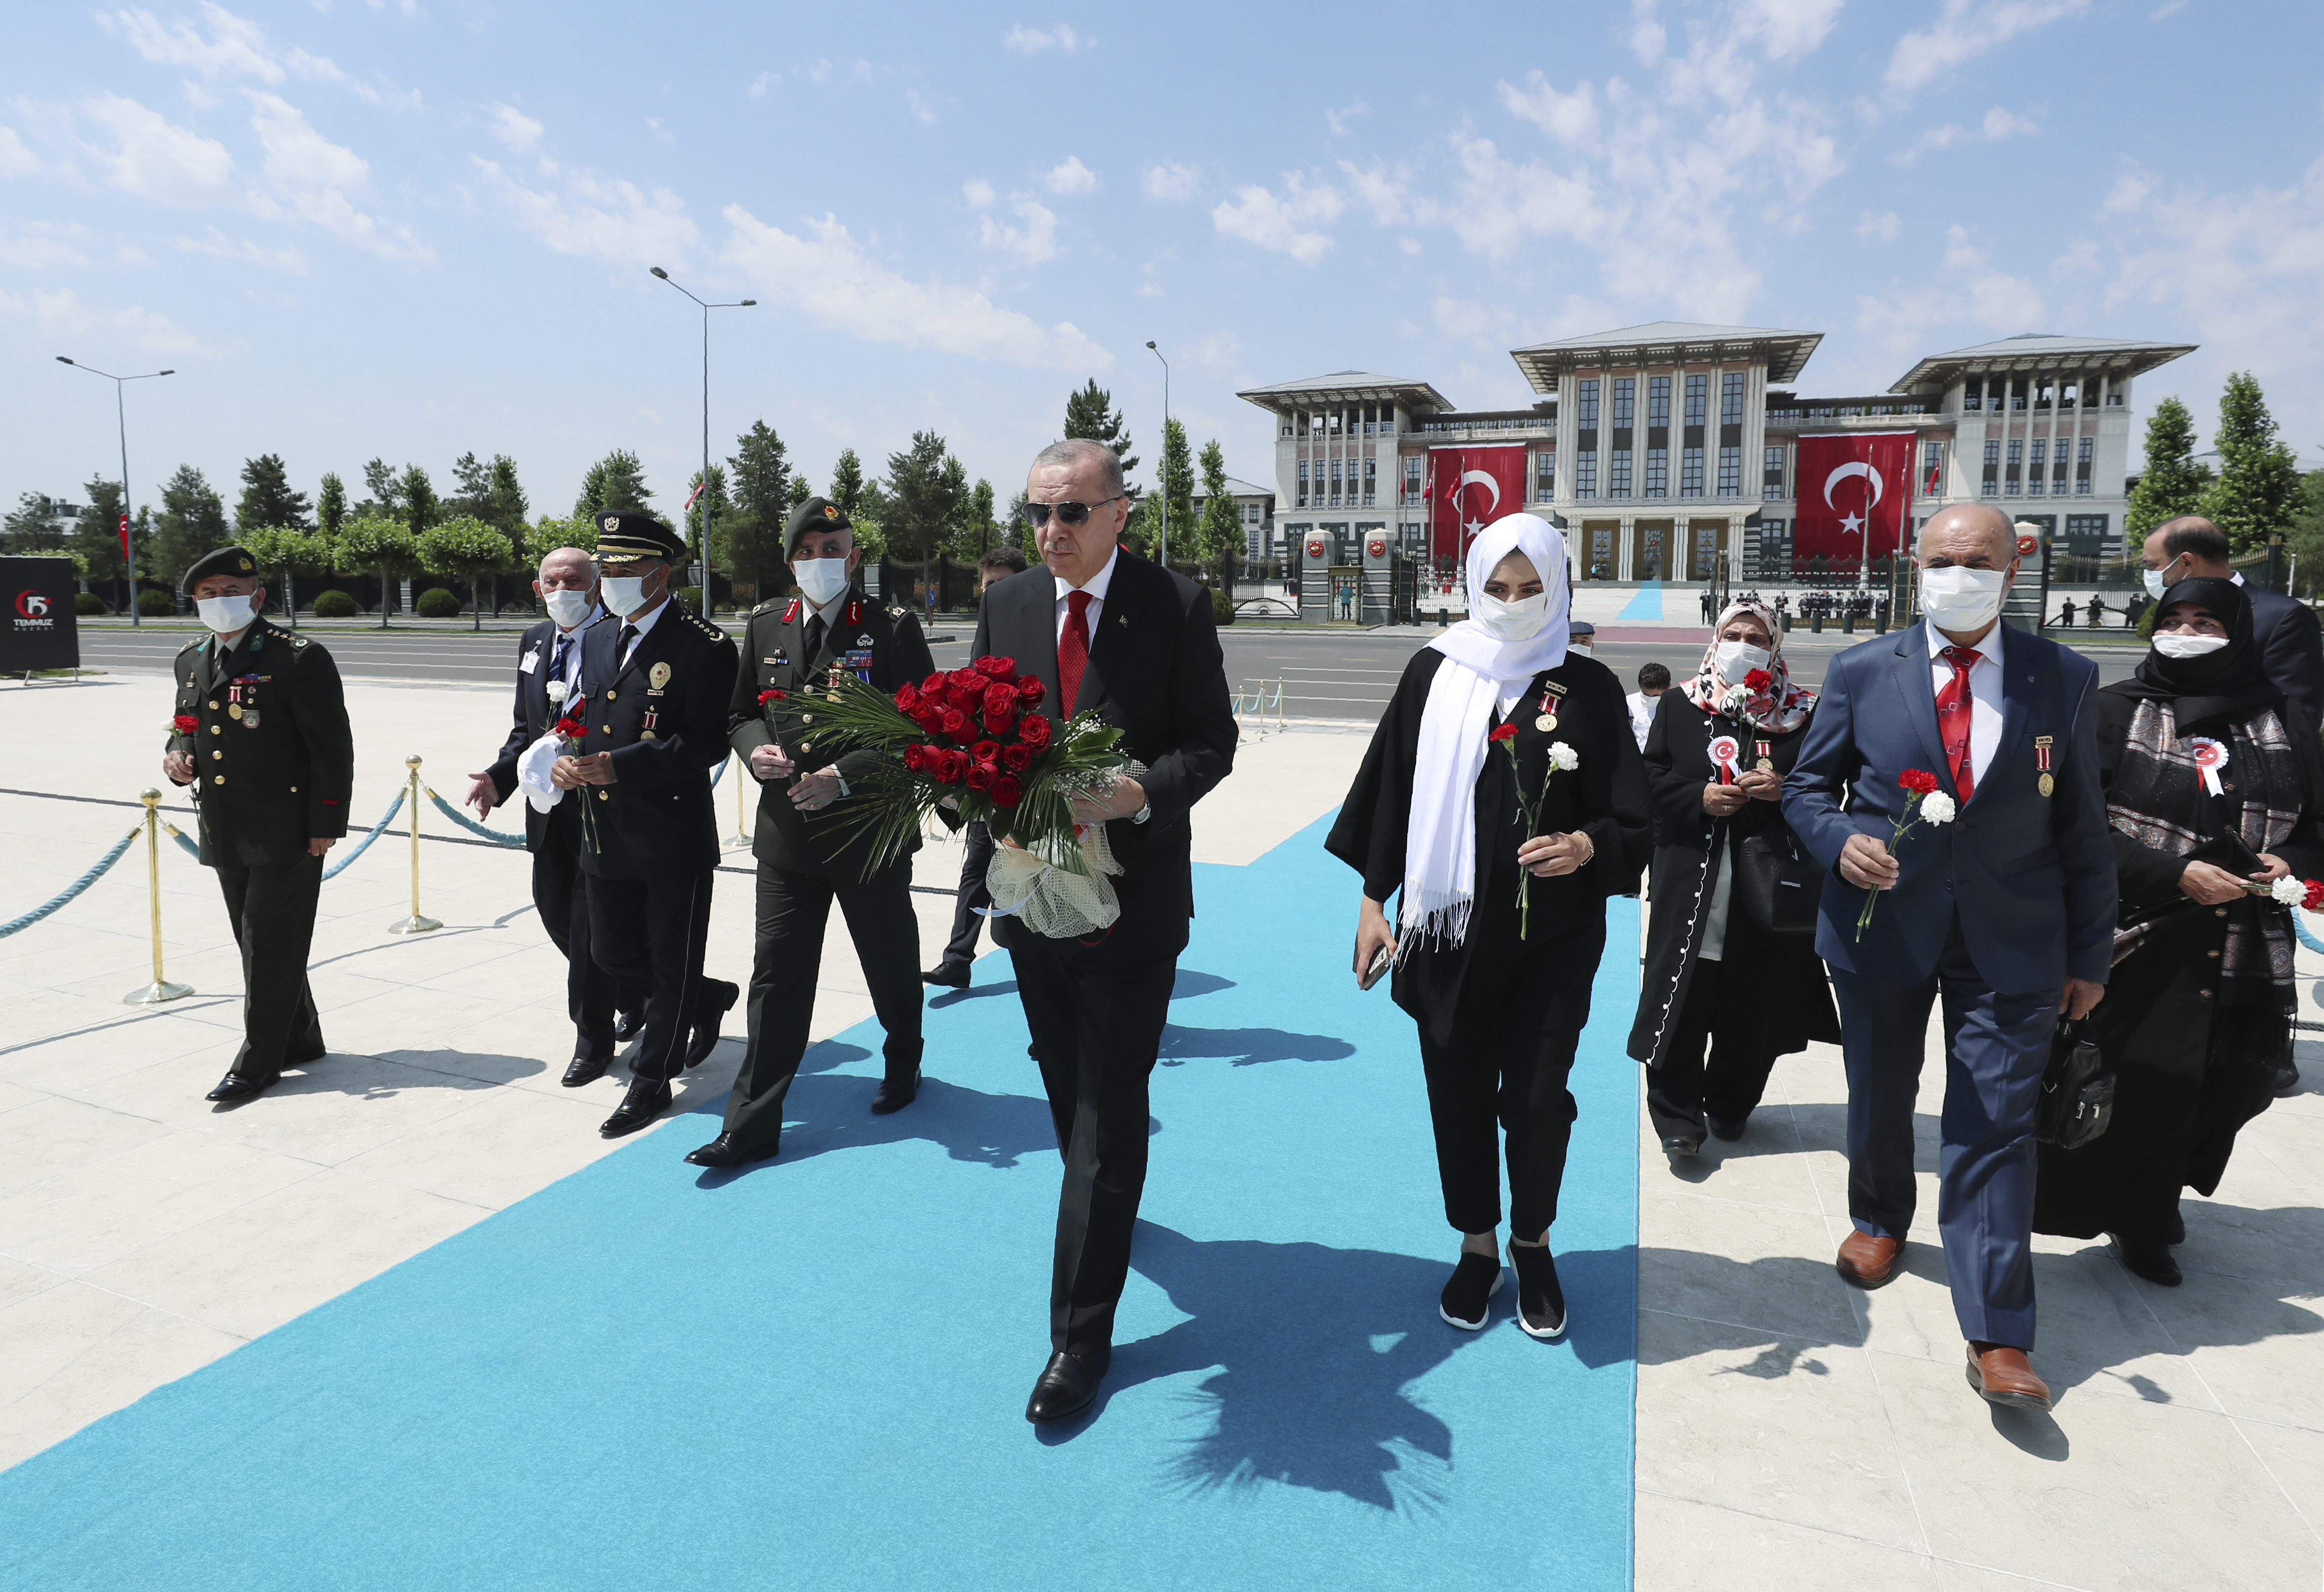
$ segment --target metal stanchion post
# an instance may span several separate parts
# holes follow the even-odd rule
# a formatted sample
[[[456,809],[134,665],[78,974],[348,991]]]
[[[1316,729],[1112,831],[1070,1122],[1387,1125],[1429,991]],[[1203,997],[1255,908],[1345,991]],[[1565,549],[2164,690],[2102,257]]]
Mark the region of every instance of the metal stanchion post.
[[[747,803],[746,791],[752,782],[750,777],[747,759],[737,754],[735,759],[738,775],[736,789],[736,831],[727,842],[726,849],[749,848],[754,843],[747,822]]]
[[[420,770],[423,759],[416,754],[408,758],[409,783],[405,808],[410,847],[411,916],[391,925],[388,932],[400,934],[420,934],[442,927],[441,922],[421,916],[420,909],[420,873],[419,814],[421,792]]]
[[[158,789],[149,788],[140,794],[145,808],[144,831],[147,844],[152,961],[152,981],[148,985],[124,997],[124,1004],[161,1004],[195,993],[191,986],[169,982],[164,978],[158,864],[158,804],[161,796]]]

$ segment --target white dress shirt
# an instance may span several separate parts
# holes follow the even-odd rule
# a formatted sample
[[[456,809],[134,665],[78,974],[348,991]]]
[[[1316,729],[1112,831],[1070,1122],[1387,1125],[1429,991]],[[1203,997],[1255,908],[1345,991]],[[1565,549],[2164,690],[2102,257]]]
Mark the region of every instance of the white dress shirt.
[[[2000,739],[2006,713],[2002,660],[2004,625],[1997,620],[1973,649],[1980,655],[1969,670],[1969,685],[1972,704],[1969,736],[1971,772],[1974,784],[1982,785]],[[1933,691],[1940,696],[1954,676],[1952,665],[1941,655],[1952,644],[1933,624],[1927,629],[1932,664]]]
[[[1055,618],[1056,635],[1061,641],[1070,612],[1069,594],[1076,589],[1086,592],[1091,599],[1086,609],[1086,621],[1090,639],[1093,648],[1107,591],[1119,560],[1120,552],[1118,545],[1102,570],[1079,589],[1072,586],[1061,576],[1055,576],[1056,594]]]
[[[659,619],[678,600],[672,595],[658,604],[649,612],[640,617],[624,619],[619,622],[635,627],[636,635],[619,659],[617,667],[624,667],[646,635]]]
[[[562,678],[569,696],[578,679],[581,663],[583,632],[601,617],[604,612],[601,605],[594,609],[580,623],[569,630],[558,630],[548,639],[546,644],[548,663],[553,665],[557,658],[557,649],[561,640],[567,643],[564,666],[561,675],[552,672],[550,678]]]
[[[1660,699],[1658,695],[1648,695],[1641,690],[1628,694],[1626,697],[1632,730],[1639,750],[1644,751]]]

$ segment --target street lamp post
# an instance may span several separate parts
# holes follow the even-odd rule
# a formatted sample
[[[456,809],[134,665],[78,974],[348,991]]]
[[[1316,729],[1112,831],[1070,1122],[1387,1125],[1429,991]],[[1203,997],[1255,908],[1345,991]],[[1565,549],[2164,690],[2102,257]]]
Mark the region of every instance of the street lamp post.
[[[717,304],[704,301],[675,281],[662,267],[650,266],[650,273],[680,291],[703,309],[703,466],[700,491],[703,511],[700,538],[696,552],[704,614],[708,615],[712,603],[708,552],[711,513],[709,418],[709,312],[715,308],[755,307],[757,301],[752,299]]]
[[[1160,354],[1156,342],[1149,340],[1145,344],[1148,350],[1156,353],[1165,373],[1161,457],[1161,521],[1159,539],[1160,562],[1166,570],[1168,566],[1167,540],[1170,480],[1168,474],[1169,367],[1166,357]]]
[[[142,627],[135,577],[130,499],[130,488],[125,440],[125,400],[122,393],[126,382],[175,374],[173,368],[130,376],[115,376],[78,363],[67,356],[55,356],[59,363],[113,380],[116,382],[116,408],[122,465],[123,496],[121,504],[119,529],[133,627]]]

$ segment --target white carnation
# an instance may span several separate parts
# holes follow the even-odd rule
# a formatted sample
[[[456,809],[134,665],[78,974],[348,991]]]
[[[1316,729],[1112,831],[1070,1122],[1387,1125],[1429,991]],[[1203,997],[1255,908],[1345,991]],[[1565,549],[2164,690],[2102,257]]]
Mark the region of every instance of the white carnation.
[[[567,684],[562,680],[552,680],[548,683],[546,689],[549,701],[554,705],[562,705],[567,693]]]
[[[2295,877],[2288,875],[2274,881],[2270,888],[2269,893],[2274,901],[2289,906],[2298,906],[2304,901],[2306,893],[2305,882]]]
[[[1557,770],[1571,770],[1576,768],[1579,763],[1578,754],[1568,743],[1558,741],[1551,744],[1547,751],[1548,759],[1552,768]]]
[[[1928,793],[1921,798],[1919,815],[1923,821],[1932,824],[1943,824],[1953,821],[1958,813],[1954,798],[1942,791]]]

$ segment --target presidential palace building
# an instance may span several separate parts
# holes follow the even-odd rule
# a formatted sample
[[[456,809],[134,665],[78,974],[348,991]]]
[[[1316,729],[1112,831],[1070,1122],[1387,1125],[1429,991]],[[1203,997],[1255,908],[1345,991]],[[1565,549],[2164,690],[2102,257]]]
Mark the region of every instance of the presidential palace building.
[[[1461,411],[1429,383],[1349,371],[1240,392],[1277,421],[1272,551],[1327,543],[1336,563],[1381,538],[1449,576],[1474,528],[1522,505],[1564,526],[1580,579],[1703,581],[1722,559],[1739,582],[1854,574],[1863,557],[1879,558],[1945,503],[1987,501],[2041,527],[2058,551],[2086,557],[2121,555],[2134,378],[2191,351],[2192,346],[2028,334],[1922,359],[1880,395],[1803,398],[1795,387],[1821,333],[1662,321],[1512,350],[1539,400],[1522,410]]]

